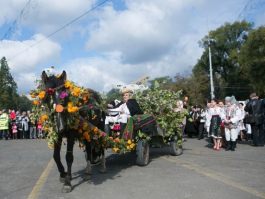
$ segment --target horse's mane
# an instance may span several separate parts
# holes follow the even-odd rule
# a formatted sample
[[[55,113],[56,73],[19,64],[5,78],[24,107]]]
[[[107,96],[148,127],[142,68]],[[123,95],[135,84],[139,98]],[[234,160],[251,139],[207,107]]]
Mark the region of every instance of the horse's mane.
[[[86,88],[86,89],[92,96],[96,101],[98,104],[101,104],[102,100],[102,98],[100,94],[96,91],[90,88]]]

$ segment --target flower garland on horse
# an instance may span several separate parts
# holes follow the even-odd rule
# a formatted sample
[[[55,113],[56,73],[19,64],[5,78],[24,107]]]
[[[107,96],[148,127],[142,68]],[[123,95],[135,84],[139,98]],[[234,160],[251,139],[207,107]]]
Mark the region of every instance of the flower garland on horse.
[[[38,85],[36,89],[31,91],[31,97],[33,100],[33,108],[34,118],[42,124],[44,132],[46,132],[47,136],[48,148],[53,149],[55,144],[58,139],[58,131],[56,123],[53,116],[55,112],[56,113],[67,112],[67,125],[78,132],[78,139],[80,147],[82,147],[84,141],[91,142],[92,140],[97,144],[94,146],[102,146],[106,148],[108,147],[112,148],[113,152],[118,153],[124,153],[130,151],[135,150],[135,144],[134,140],[126,140],[118,138],[114,138],[109,136],[104,132],[89,122],[89,119],[95,120],[97,116],[94,112],[95,107],[102,109],[101,104],[98,104],[97,100],[93,96],[91,90],[86,88],[77,86],[74,82],[68,80],[67,79],[63,85],[64,89],[59,93],[59,101],[52,100],[49,104],[45,103],[46,97],[52,95],[56,92],[57,88],[51,88],[45,89],[43,81],[37,80]],[[80,116],[80,111],[84,110],[88,109],[92,114],[90,114],[90,118]],[[65,104],[66,100],[68,102]],[[59,75],[56,76],[59,78]]]

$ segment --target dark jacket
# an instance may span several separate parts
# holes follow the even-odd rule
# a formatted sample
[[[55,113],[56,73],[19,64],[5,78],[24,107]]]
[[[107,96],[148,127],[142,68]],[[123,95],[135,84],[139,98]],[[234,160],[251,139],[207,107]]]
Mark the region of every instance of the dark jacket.
[[[130,112],[131,116],[133,116],[137,114],[143,114],[143,112],[140,107],[136,100],[134,99],[129,99],[126,104]]]
[[[264,119],[265,105],[264,100],[255,99],[251,99],[246,105],[245,107],[245,111],[248,112],[250,119],[251,120],[252,118],[253,123],[255,123],[257,125],[264,123]]]

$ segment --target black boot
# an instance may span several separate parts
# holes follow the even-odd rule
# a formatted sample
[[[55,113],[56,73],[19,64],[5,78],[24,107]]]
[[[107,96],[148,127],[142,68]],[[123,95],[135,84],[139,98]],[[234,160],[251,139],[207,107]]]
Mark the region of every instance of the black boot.
[[[231,141],[227,141],[226,151],[231,150]]]
[[[232,141],[231,144],[231,151],[235,151],[236,143],[236,141]]]
[[[105,124],[104,129],[105,133],[109,136],[111,136],[110,133],[110,128],[109,124]]]

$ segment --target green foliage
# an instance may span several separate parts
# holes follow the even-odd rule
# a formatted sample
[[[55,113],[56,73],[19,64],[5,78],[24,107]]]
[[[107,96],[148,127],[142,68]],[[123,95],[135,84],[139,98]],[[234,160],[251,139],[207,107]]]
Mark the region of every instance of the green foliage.
[[[175,113],[174,108],[176,108],[176,103],[178,99],[180,99],[182,91],[175,92],[173,91],[162,89],[159,83],[158,82],[154,82],[153,86],[154,85],[152,89],[148,89],[143,93],[138,93],[136,94],[136,98],[145,114],[146,113],[151,114],[155,116],[156,120],[160,126],[165,132],[166,135],[165,138],[170,137],[176,134],[176,132],[181,132],[180,128],[184,117],[187,115],[187,112],[176,112]]]
[[[209,48],[208,50],[209,42],[209,37],[211,40],[210,44],[212,56],[212,62],[214,78],[215,88],[216,92],[215,93],[218,98],[223,98],[227,95],[234,95],[238,98],[246,98],[251,90],[244,89],[237,89],[243,85],[248,85],[249,81],[242,74],[242,69],[239,63],[239,56],[242,45],[246,42],[247,38],[247,34],[252,28],[252,24],[244,21],[241,22],[227,23],[213,31],[212,31],[200,41],[200,45],[205,49],[201,57],[198,61],[193,70],[193,74],[197,75],[202,72],[209,73]]]
[[[5,57],[4,56],[1,60],[0,73],[0,108],[10,109],[14,109],[17,108],[18,97],[17,92],[17,86],[10,72],[9,65],[8,67],[7,61]]]
[[[248,39],[244,45],[243,46],[239,56],[241,65],[242,65],[243,71],[246,77],[250,80],[251,84],[255,90],[257,92],[262,95],[264,95],[265,93],[264,77],[265,75],[265,27],[263,26],[264,27],[259,27],[259,28],[250,32]]]
[[[112,101],[116,99],[120,99],[121,97],[121,93],[120,95],[119,89],[116,89],[114,88],[110,90],[106,95],[106,101],[108,104],[111,100]]]
[[[23,111],[31,110],[32,108],[32,103],[27,96],[23,95],[22,95],[18,97],[18,103],[17,101],[18,106],[17,104],[17,109]]]

